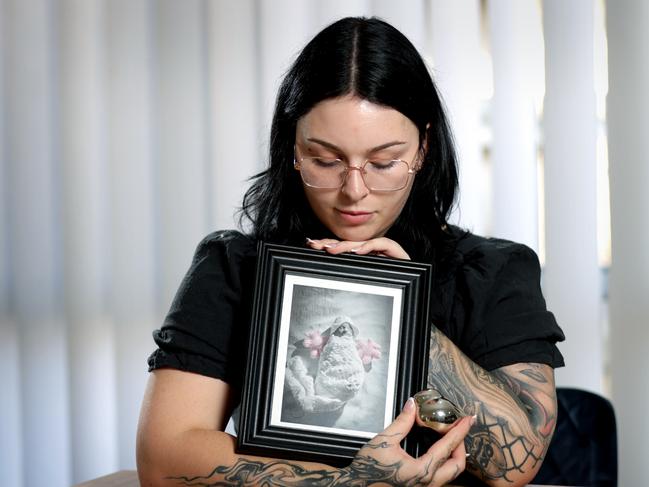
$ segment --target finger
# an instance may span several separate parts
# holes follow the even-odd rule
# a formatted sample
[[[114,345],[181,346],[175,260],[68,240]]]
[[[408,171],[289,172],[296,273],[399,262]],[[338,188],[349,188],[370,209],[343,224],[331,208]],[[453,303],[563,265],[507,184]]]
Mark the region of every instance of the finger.
[[[460,442],[460,443],[456,449],[454,449],[452,453],[450,458],[452,458],[458,461],[462,460],[462,464],[466,463],[467,456],[465,443],[464,441]]]
[[[406,402],[401,412],[389,426],[382,432],[377,435],[377,437],[381,437],[382,440],[398,444],[409,432],[414,424],[416,412],[416,409],[414,399],[409,398]]]
[[[462,442],[452,453],[450,457],[441,465],[438,468],[434,475],[435,481],[441,481],[441,484],[445,485],[454,480],[466,469],[466,460],[464,443]]]
[[[401,246],[396,242],[387,238],[378,238],[369,240],[354,248],[350,249],[350,251],[359,255],[365,255],[373,253],[388,257],[411,260],[409,256]]]
[[[451,429],[430,447],[428,451],[420,458],[429,457],[427,458],[433,457],[436,461],[451,457],[457,448],[461,446],[463,452],[463,442],[472,425],[475,421],[475,417],[464,417]]]
[[[439,466],[434,475],[436,481],[441,481],[441,483],[445,485],[454,480],[466,469],[466,459],[464,442],[461,442],[459,446],[453,451],[451,455],[443,464]]]
[[[334,239],[316,239],[306,238],[306,242],[307,246],[317,250],[325,250],[329,248],[333,248],[338,245],[339,241]]]
[[[347,253],[352,252],[352,249],[362,246],[365,242],[361,241],[338,241],[332,244],[326,245],[325,244],[324,248],[328,253],[335,254]]]

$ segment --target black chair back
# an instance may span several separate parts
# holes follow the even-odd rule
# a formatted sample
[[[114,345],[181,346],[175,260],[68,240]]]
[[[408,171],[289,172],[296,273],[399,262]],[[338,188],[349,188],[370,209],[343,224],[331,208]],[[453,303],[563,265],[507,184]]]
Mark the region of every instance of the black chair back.
[[[557,392],[558,410],[557,425],[543,465],[532,483],[544,485],[549,484],[571,486],[617,487],[617,442],[615,413],[612,405],[606,398],[594,393],[578,389],[558,387]]]

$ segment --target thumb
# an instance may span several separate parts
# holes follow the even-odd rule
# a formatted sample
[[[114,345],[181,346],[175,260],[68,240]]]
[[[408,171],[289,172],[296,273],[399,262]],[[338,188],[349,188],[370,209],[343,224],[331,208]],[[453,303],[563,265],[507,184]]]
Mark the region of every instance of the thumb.
[[[406,402],[401,412],[391,424],[384,430],[383,434],[393,437],[399,442],[406,437],[414,424],[415,420],[416,410],[414,399],[411,397]]]

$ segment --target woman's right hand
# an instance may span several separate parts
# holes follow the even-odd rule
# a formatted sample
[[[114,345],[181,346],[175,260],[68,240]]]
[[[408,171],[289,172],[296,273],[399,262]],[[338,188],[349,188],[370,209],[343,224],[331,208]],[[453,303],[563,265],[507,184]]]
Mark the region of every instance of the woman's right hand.
[[[463,441],[474,421],[472,417],[464,417],[447,433],[431,446],[427,452],[418,458],[413,458],[401,448],[400,444],[415,423],[416,407],[412,397],[406,403],[400,415],[382,432],[378,434],[359,451],[341,479],[353,485],[360,481],[366,481],[361,485],[393,485],[416,486],[442,486],[454,480],[465,468],[466,455]]]

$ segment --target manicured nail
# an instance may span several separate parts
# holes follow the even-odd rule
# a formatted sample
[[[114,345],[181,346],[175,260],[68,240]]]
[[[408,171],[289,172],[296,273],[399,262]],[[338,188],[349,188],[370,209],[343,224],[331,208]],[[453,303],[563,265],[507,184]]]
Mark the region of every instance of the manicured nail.
[[[467,458],[471,457],[470,456],[470,453],[466,453],[465,456]]]
[[[327,248],[334,248],[339,244],[335,243],[333,244],[324,244],[324,247]]]
[[[471,426],[472,426],[476,423],[477,419],[477,415],[473,415],[471,418]]]
[[[403,411],[408,412],[412,411],[415,406],[414,400],[411,396],[406,402],[404,406]]]
[[[306,242],[310,244],[310,243],[314,243],[314,239],[313,241],[312,239],[307,237],[306,240]]]
[[[350,252],[355,253],[361,249],[359,248],[354,248],[350,250]]]

